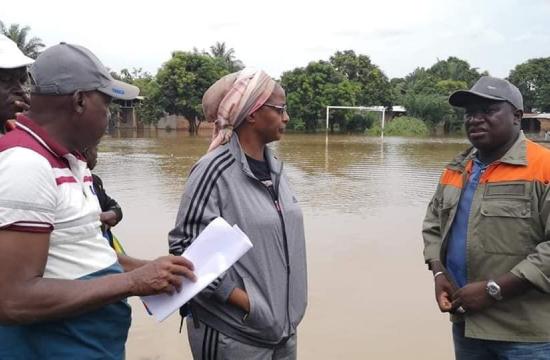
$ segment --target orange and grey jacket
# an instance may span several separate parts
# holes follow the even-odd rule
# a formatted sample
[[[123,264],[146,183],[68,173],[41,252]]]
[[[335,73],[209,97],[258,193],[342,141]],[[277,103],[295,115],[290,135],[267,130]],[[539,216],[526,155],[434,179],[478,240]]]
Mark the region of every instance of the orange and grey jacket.
[[[492,279],[509,272],[530,282],[535,288],[520,296],[503,300],[478,313],[464,315],[466,337],[492,340],[534,342],[550,341],[550,150],[527,139],[521,132],[516,142],[502,158],[489,165],[481,177],[473,198],[469,217],[466,244],[467,283]],[[442,175],[436,191],[428,207],[423,226],[424,256],[426,262],[438,260],[445,264],[449,232],[455,216],[463,187],[466,183],[477,151],[471,147],[447,166]],[[459,317],[453,316],[452,321],[463,320]]]

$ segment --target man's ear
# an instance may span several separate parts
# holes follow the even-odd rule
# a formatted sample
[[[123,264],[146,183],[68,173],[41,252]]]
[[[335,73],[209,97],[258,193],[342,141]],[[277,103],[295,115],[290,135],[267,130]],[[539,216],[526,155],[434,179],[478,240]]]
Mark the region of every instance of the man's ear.
[[[523,111],[518,109],[514,111],[514,123],[517,125],[521,125],[521,121],[523,117]]]
[[[76,91],[72,96],[72,100],[73,108],[76,113],[81,114],[84,112],[86,104],[86,97],[85,97],[83,92],[79,91]]]

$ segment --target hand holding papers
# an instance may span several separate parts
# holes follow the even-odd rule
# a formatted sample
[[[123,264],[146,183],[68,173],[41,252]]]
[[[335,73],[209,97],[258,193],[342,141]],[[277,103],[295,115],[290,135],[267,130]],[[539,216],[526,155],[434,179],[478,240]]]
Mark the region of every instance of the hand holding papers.
[[[183,278],[181,291],[172,295],[165,294],[141,297],[149,310],[158,321],[162,321],[191,299],[231,266],[253,246],[248,237],[235,224],[232,228],[223,218],[218,217],[209,224],[185,251],[182,255],[194,264],[194,272],[197,278],[196,283]]]

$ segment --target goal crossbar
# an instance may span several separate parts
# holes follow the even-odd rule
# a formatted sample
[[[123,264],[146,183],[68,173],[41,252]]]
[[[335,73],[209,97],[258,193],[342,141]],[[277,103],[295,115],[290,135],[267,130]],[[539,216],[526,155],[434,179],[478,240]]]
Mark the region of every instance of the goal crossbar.
[[[372,111],[381,112],[382,114],[381,131],[382,129],[381,137],[383,137],[383,134],[385,122],[385,114],[386,108],[383,106],[331,106],[327,106],[326,109],[326,129],[328,132],[329,126],[329,119],[330,109],[352,109],[364,111]]]

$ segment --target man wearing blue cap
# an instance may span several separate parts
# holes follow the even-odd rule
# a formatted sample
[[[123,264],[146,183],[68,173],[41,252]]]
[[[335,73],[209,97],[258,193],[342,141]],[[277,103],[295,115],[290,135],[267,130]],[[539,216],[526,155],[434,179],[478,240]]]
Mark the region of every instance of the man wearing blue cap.
[[[105,359],[120,360],[124,358],[124,346],[130,324],[130,309],[125,300],[127,296],[172,293],[180,287],[183,276],[193,279],[192,264],[182,257],[166,256],[150,262],[140,262],[123,270],[117,260],[117,255],[102,235],[100,228],[100,206],[92,188],[92,176],[81,153],[98,143],[106,128],[109,116],[109,105],[112,98],[131,99],[139,94],[136,87],[114,80],[98,59],[84,47],[62,43],[46,50],[37,58],[30,70],[32,81],[30,111],[17,116],[16,128],[0,138],[0,359],[24,360],[33,359]]]
[[[435,194],[428,207],[423,228],[425,261],[433,272],[436,298],[440,311],[451,313],[455,354],[457,360],[550,359],[550,150],[526,139],[521,130],[523,99],[519,90],[506,80],[484,76],[468,91],[456,91],[449,99],[450,104],[465,109],[465,130],[472,146],[454,159],[444,170]]]

